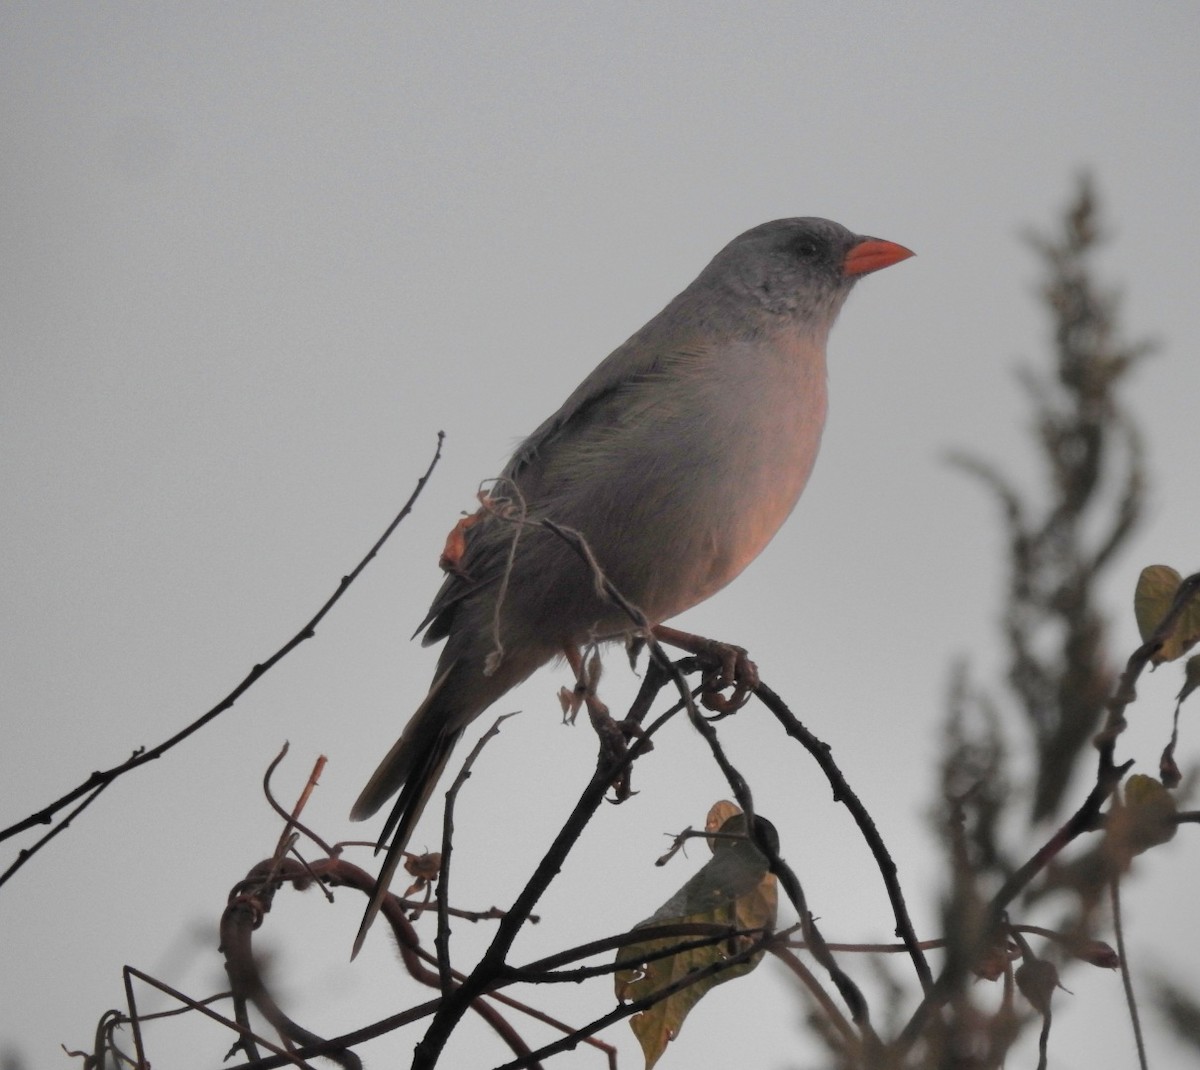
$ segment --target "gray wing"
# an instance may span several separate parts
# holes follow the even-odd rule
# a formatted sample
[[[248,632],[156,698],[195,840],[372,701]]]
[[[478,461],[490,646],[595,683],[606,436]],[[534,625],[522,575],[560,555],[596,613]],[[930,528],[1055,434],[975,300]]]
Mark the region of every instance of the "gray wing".
[[[504,477],[519,482],[522,473],[543,450],[588,422],[588,417],[614,394],[660,373],[670,360],[661,348],[654,344],[653,336],[659,332],[660,323],[672,309],[665,310],[602,361],[571,394],[555,413],[546,420],[518,446],[503,473]]]
[[[456,608],[467,597],[497,582],[502,573],[506,544],[494,537],[500,533],[501,524],[485,521],[467,531],[466,549],[457,571],[449,573],[434,599],[428,612],[414,633],[414,637],[424,631],[422,645],[428,646],[445,638],[451,630]],[[486,533],[492,538],[480,538]]]
[[[670,306],[601,362],[554,413],[520,444],[502,472],[502,479],[512,482],[522,493],[531,515],[536,515],[540,490],[540,474],[567,442],[613,420],[617,395],[637,390],[644,383],[668,373],[670,366],[687,362],[696,354],[678,346],[666,350],[654,342],[669,315]],[[486,519],[467,530],[465,550],[458,571],[448,575],[414,635],[424,632],[422,645],[430,645],[446,637],[452,629],[456,607],[466,598],[499,581],[513,535],[510,526]]]

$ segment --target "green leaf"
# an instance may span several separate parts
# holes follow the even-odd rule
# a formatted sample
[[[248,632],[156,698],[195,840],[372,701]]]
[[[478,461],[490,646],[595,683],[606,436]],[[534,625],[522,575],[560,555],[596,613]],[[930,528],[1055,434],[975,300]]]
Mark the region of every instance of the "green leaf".
[[[1135,616],[1143,642],[1148,641],[1154,634],[1173,603],[1182,578],[1179,572],[1169,566],[1153,565],[1142,569],[1135,591],[1134,602]],[[1151,663],[1156,665],[1175,660],[1180,657],[1200,639],[1200,599],[1193,599],[1177,620],[1158,651],[1151,656]]]
[[[703,923],[747,929],[774,929],[778,895],[775,877],[768,872],[766,858],[749,839],[732,839],[722,836],[710,839],[714,856],[669,900],[638,927],[680,923]],[[753,971],[763,955],[760,951],[746,961],[683,988],[631,1018],[630,1024],[641,1045],[647,1070],[654,1066],[694,1005],[714,986]],[[687,950],[617,971],[614,988],[619,1001],[632,1001],[650,996],[692,972],[725,960],[745,948],[749,936]],[[662,938],[624,947],[618,953],[618,960],[630,961],[692,940],[687,937]],[[744,834],[747,827],[745,815],[739,812],[727,818],[718,830],[724,834]],[[774,829],[763,818],[756,819],[774,836]]]

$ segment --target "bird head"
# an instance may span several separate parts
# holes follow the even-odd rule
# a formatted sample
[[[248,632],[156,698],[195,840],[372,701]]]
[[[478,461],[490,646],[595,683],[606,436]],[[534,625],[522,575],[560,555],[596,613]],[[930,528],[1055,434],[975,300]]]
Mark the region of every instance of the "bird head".
[[[913,256],[912,251],[896,243],[857,234],[834,221],[813,217],[774,220],[748,230],[724,246],[693,284],[708,290],[720,289],[748,311],[788,317],[821,333],[827,331],[854,283],[862,276]]]

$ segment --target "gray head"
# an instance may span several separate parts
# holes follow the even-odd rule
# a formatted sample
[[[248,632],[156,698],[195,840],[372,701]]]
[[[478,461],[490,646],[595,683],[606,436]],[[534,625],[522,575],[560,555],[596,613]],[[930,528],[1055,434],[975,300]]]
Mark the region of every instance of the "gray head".
[[[813,217],[779,219],[752,228],[731,241],[713,259],[689,289],[721,293],[744,308],[750,315],[784,316],[810,324],[817,331],[827,330],[858,277],[913,255],[910,251],[894,243],[858,235],[834,221]]]

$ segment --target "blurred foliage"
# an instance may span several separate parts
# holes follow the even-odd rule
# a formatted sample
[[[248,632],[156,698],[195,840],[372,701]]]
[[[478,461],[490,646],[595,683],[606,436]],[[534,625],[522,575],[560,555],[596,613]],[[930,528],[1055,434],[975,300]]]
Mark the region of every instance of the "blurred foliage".
[[[1181,987],[1170,981],[1163,980],[1158,983],[1156,995],[1158,1005],[1178,1038],[1191,1050],[1200,1056],[1200,1001]]]
[[[952,674],[936,824],[945,842],[950,870],[943,914],[953,992],[951,1011],[927,1038],[926,1066],[998,1066],[1022,1029],[1037,1019],[1013,1000],[1012,988],[1028,988],[1031,962],[1038,972],[1044,1048],[1048,1031],[1050,1001],[1060,969],[1071,959],[1111,968],[1119,960],[1095,935],[1110,882],[1126,871],[1138,845],[1164,835],[1155,820],[1174,806],[1162,785],[1133,784],[1111,809],[1125,818],[1108,836],[1053,862],[1012,906],[1009,919],[1015,926],[1049,896],[1061,911],[1038,958],[1018,931],[982,963],[968,956],[986,930],[982,906],[1026,858],[1034,829],[1058,813],[1076,769],[1091,777],[1095,752],[1090,746],[1118,677],[1105,643],[1109,625],[1101,599],[1108,572],[1142,516],[1146,477],[1140,433],[1120,397],[1130,372],[1152,347],[1122,338],[1117,295],[1097,282],[1095,263],[1105,237],[1093,182],[1084,176],[1054,232],[1027,235],[1043,271],[1038,293],[1050,321],[1049,369],[1024,365],[1017,371],[1031,408],[1031,430],[1044,478],[1037,492],[1021,488],[991,460],[956,454],[952,461],[983,481],[1000,506],[1007,547],[1007,577],[1001,627],[1007,664],[1005,686],[992,693],[974,686],[964,664]],[[1004,980],[1003,991],[990,1001],[973,986],[976,977]],[[1144,616],[1162,609],[1162,598],[1144,597]]]
[[[1107,624],[1098,593],[1106,571],[1140,519],[1144,501],[1145,474],[1140,435],[1118,396],[1132,367],[1152,349],[1149,343],[1123,341],[1118,324],[1119,298],[1095,280],[1094,262],[1105,237],[1091,180],[1083,178],[1056,234],[1027,236],[1044,269],[1039,293],[1051,320],[1051,371],[1022,366],[1018,375],[1032,406],[1032,432],[1044,467],[1046,487],[1041,501],[1032,500],[991,462],[959,455],[954,460],[984,480],[1000,504],[1008,543],[1008,585],[1003,627],[1009,661],[1007,699],[1026,717],[1035,749],[1036,773],[1031,799],[1031,820],[1038,821],[1056,814],[1075,764],[1095,728],[1115,679],[1105,646]]]

